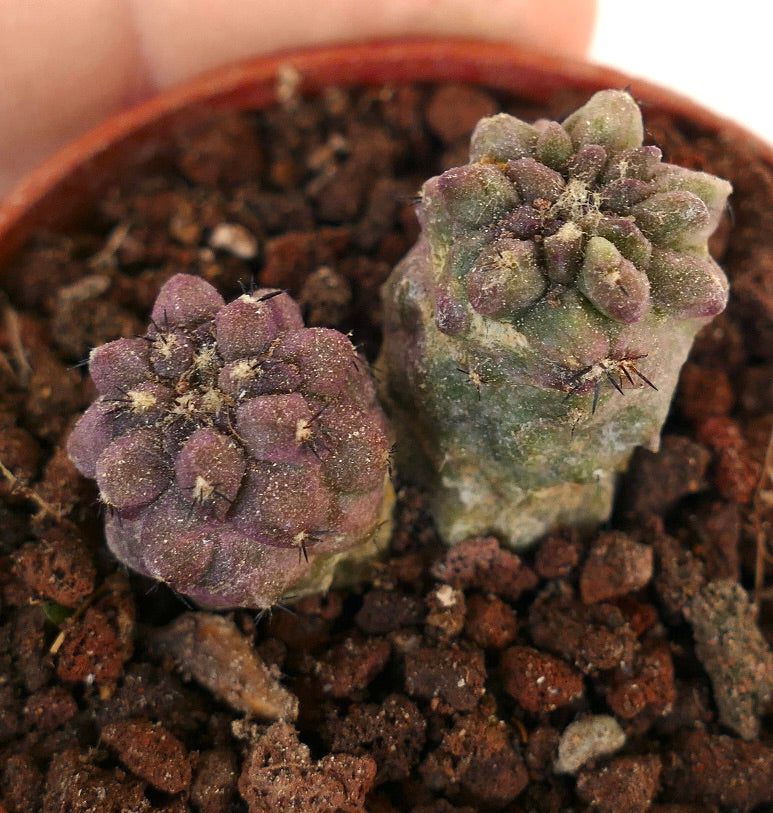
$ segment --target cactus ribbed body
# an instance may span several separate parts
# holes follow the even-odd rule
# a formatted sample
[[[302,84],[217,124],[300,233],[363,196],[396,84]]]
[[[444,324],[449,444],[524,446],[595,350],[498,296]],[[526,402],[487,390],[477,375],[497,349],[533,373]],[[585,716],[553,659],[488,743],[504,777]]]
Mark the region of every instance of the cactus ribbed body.
[[[172,277],[159,292],[146,335],[116,340],[92,351],[89,367],[99,395],[75,427],[68,441],[68,452],[81,473],[96,480],[106,511],[106,539],[117,558],[134,570],[160,580],[206,607],[269,607],[281,599],[328,588],[337,569],[355,571],[374,555],[387,530],[392,494],[388,473],[389,435],[367,367],[347,338],[334,330],[304,327],[298,305],[283,291],[259,289],[227,304],[213,287],[200,278],[181,274]]]
[[[655,449],[681,368],[696,332],[727,304],[727,278],[708,253],[706,241],[717,225],[730,190],[727,181],[662,162],[659,148],[643,145],[642,115],[630,94],[603,90],[562,123],[543,120],[530,125],[504,113],[480,121],[472,137],[470,164],[446,171],[424,184],[419,208],[422,236],[385,285],[385,342],[380,363],[386,397],[398,426],[398,452],[404,465],[433,486],[437,526],[448,543],[479,533],[495,533],[516,548],[527,544],[557,524],[592,525],[610,514],[615,481],[637,444]]]

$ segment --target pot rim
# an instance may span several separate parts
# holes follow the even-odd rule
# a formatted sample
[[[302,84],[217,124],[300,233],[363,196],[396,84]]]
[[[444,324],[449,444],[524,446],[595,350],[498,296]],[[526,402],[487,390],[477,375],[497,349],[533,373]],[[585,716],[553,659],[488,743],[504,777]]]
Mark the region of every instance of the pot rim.
[[[63,225],[119,177],[119,172],[148,163],[159,150],[158,135],[200,120],[218,111],[259,109],[280,101],[282,78],[290,72],[298,78],[297,93],[313,93],[327,86],[440,81],[473,83],[519,94],[542,103],[562,88],[592,92],[604,87],[626,87],[639,101],[698,124],[702,128],[730,138],[740,138],[766,161],[773,164],[773,148],[737,123],[715,113],[684,96],[649,81],[630,76],[610,67],[554,55],[510,43],[468,39],[404,38],[329,45],[283,51],[242,60],[200,74],[110,118],[62,148],[23,178],[0,203],[0,264],[9,259],[37,227]]]

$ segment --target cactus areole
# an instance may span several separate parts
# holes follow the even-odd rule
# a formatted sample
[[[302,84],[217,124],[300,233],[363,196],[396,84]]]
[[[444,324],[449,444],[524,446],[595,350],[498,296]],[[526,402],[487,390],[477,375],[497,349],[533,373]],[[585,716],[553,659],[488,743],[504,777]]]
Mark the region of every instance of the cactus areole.
[[[638,444],[657,451],[660,433],[680,371],[697,331],[726,306],[727,278],[708,253],[707,240],[717,225],[732,187],[722,179],[662,162],[659,148],[644,145],[641,111],[627,92],[609,90],[598,93],[561,123],[544,120],[529,124],[504,113],[480,120],[472,136],[470,162],[425,182],[418,210],[422,231],[417,243],[385,284],[385,341],[380,361],[385,397],[398,424],[398,449],[406,466],[435,489],[434,515],[443,538],[452,543],[478,533],[494,533],[514,547],[523,547],[558,524],[592,526],[610,515],[616,478]]]
[[[388,471],[388,432],[367,367],[345,335],[325,328],[304,328],[298,305],[283,291],[258,289],[227,304],[213,287],[198,277],[178,274],[163,286],[153,307],[151,326],[143,337],[118,339],[92,351],[89,371],[100,395],[76,425],[68,441],[68,452],[81,473],[96,480],[105,508],[106,539],[116,557],[134,570],[165,582],[205,607],[268,607],[279,601],[329,587],[335,575],[353,575],[372,558],[388,528],[392,497]]]

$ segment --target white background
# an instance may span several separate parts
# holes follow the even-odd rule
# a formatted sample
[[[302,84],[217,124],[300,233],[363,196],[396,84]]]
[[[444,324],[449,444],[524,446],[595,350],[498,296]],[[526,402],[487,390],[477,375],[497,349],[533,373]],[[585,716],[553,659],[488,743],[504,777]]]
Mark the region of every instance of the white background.
[[[773,145],[773,6],[763,0],[702,0],[597,0],[598,6],[596,30],[590,53],[592,61],[617,68],[631,75],[646,78],[677,91],[754,131]]]

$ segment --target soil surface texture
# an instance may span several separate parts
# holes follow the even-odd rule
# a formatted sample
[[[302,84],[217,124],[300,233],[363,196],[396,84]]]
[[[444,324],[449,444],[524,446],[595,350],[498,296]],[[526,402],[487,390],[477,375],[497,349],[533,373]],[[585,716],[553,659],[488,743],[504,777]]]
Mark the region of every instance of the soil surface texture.
[[[620,486],[613,519],[589,539],[562,528],[519,556],[501,548],[495,538],[473,538],[448,551],[435,536],[423,493],[394,474],[399,499],[391,547],[367,583],[264,613],[203,614],[163,586],[124,570],[105,548],[95,487],[78,475],[63,449],[69,430],[95,394],[83,363],[90,349],[114,338],[142,333],[159,286],[178,271],[202,275],[229,300],[254,283],[286,288],[302,303],[308,324],[339,327],[373,360],[379,348],[379,286],[418,236],[413,200],[424,179],[466,161],[470,131],[478,118],[503,109],[529,121],[543,116],[562,119],[586,98],[563,92],[546,108],[468,86],[404,86],[346,90],[333,88],[314,99],[294,98],[265,112],[227,115],[175,135],[166,169],[113,190],[79,227],[66,234],[39,234],[5,271],[0,311],[0,813],[186,813],[332,812],[430,813],[602,811],[674,813],[773,810],[772,664],[769,647],[773,636],[773,227],[773,171],[747,146],[644,108],[648,142],[662,146],[665,160],[726,177],[735,186],[732,204],[710,246],[732,282],[730,307],[698,336],[667,423],[660,453],[638,450]]]

